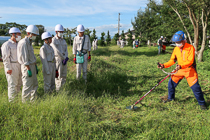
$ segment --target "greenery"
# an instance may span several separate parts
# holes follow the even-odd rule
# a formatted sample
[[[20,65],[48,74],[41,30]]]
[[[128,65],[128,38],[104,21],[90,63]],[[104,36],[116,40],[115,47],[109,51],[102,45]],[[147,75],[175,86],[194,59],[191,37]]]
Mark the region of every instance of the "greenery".
[[[113,39],[115,42],[116,43],[112,45],[116,45],[117,44],[117,40],[119,40],[119,36],[120,37],[118,33],[116,33],[113,38]]]
[[[125,37],[124,30],[122,30],[121,36],[121,40],[122,38],[125,42]]]
[[[44,94],[43,83],[42,67],[39,55],[39,47],[34,47],[37,58],[37,64],[40,70],[37,77],[39,82],[38,95],[38,99],[32,103],[28,102],[23,104],[21,101],[21,93],[16,101],[12,103],[8,103],[7,92],[7,84],[2,63],[0,63],[0,97],[0,135],[1,139],[108,139],[112,140],[123,139],[152,139],[156,140],[163,139],[209,139],[210,124],[209,121],[210,112],[201,110],[190,88],[187,83],[186,79],[182,80],[176,89],[176,101],[165,104],[161,102],[161,98],[166,98],[167,94],[167,84],[169,79],[167,79],[147,96],[143,99],[142,104],[138,104],[139,110],[133,111],[124,108],[134,103],[161,80],[166,76],[156,65],[157,62],[165,62],[169,60],[171,54],[165,54],[157,55],[158,51],[156,47],[142,47],[134,50],[129,47],[121,49],[117,46],[107,47],[100,47],[92,53],[92,59],[88,66],[88,82],[86,86],[83,80],[76,81],[76,65],[71,61],[67,62],[68,68],[67,82],[58,93]],[[202,89],[205,94],[205,98],[209,107],[210,96],[209,87],[210,76],[210,67],[208,63],[210,59],[207,57],[205,62],[198,63],[197,68],[199,76],[199,81]],[[69,59],[73,61],[73,56],[69,48]],[[172,52],[173,48],[167,47],[167,52]],[[175,66],[165,70],[170,72]]]
[[[101,46],[105,46],[105,33],[103,31],[101,34],[101,38],[99,42],[97,43],[100,44]]]
[[[111,40],[110,33],[109,35],[109,31],[108,29],[106,40],[107,45],[110,46]]]
[[[128,46],[131,46],[132,48],[133,44],[132,33],[130,29],[128,31],[129,35],[128,33],[128,40],[127,38],[128,44]]]

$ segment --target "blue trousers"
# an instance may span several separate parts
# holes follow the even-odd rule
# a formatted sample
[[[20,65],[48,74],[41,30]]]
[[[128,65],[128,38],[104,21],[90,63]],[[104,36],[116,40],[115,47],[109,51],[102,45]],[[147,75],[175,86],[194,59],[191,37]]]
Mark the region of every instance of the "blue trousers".
[[[197,100],[200,106],[201,105],[205,105],[205,102],[203,94],[200,86],[198,82],[198,80],[192,87],[191,85],[192,92],[193,90],[194,95]],[[176,87],[182,79],[176,84],[170,77],[170,79],[168,83],[168,99],[170,100],[174,100],[175,98],[175,89]]]

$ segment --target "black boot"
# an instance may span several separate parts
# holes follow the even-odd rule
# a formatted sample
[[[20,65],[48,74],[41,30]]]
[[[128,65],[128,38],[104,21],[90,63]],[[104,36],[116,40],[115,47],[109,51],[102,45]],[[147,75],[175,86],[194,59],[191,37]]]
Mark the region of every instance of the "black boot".
[[[206,105],[200,105],[202,111],[203,110],[207,110],[207,109]]]
[[[167,100],[163,100],[164,104],[165,103],[172,101],[173,100],[168,99]]]

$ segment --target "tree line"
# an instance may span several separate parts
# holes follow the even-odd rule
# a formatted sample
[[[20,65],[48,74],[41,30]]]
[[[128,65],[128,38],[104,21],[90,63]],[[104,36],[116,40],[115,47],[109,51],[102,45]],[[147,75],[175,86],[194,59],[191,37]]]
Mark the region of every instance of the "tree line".
[[[145,41],[149,40],[155,43],[160,36],[165,36],[170,40],[174,33],[180,30],[183,30],[187,36],[187,39],[190,44],[194,45],[198,61],[202,61],[203,57],[203,53],[208,44],[207,40],[207,36],[209,36],[210,32],[209,20],[210,16],[210,0],[163,0],[162,3],[158,3],[154,0],[150,0],[145,10],[140,9],[137,11],[137,15],[131,23],[132,23],[134,29],[136,34],[140,36],[140,41]]]

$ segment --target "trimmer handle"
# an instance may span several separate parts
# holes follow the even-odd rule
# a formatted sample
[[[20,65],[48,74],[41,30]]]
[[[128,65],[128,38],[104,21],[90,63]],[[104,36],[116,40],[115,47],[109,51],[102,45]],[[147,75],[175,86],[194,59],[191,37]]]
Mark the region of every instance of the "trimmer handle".
[[[161,67],[160,63],[158,61],[157,63],[158,67]]]

